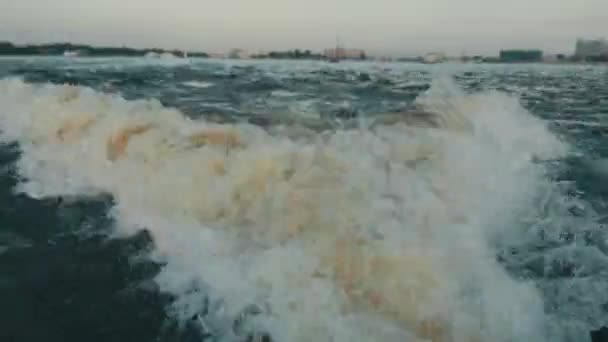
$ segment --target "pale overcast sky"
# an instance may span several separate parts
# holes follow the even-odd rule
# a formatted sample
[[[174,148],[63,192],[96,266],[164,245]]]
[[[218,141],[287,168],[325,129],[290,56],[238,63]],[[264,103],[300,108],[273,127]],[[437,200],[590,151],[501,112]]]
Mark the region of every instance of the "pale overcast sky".
[[[0,39],[22,42],[70,41],[97,44],[193,49],[205,51],[224,51],[232,47],[255,49],[277,49],[300,48],[317,50],[335,45],[337,35],[344,46],[364,48],[373,53],[398,54],[406,55],[432,51],[443,51],[451,54],[472,53],[496,54],[500,48],[541,48],[548,52],[572,52],[576,37],[596,38],[608,36],[608,0],[324,0],[63,0],[0,0]]]

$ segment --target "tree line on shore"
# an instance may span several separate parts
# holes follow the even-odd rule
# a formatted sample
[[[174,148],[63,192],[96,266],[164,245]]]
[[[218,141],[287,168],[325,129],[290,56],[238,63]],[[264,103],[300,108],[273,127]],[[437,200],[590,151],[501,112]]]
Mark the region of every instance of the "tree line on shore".
[[[179,57],[193,57],[206,58],[210,57],[207,52],[185,51],[175,49],[171,50],[156,48],[151,48],[139,49],[128,47],[97,47],[85,44],[61,43],[37,44],[18,45],[7,41],[0,41],[0,56],[63,56],[67,54],[74,54],[79,56],[102,57],[142,57],[148,55],[157,55],[170,54]],[[310,50],[295,49],[284,51],[272,51],[267,53],[255,54],[248,57],[258,59],[270,58],[271,59],[298,59],[321,60],[326,58],[323,54],[314,52]]]
[[[117,56],[134,57],[145,56],[149,54],[164,54],[168,53],[180,57],[187,55],[193,57],[208,57],[208,54],[204,52],[195,52],[176,50],[168,50],[156,48],[146,49],[139,49],[127,47],[96,47],[84,44],[61,43],[39,44],[17,45],[10,42],[0,42],[0,55],[9,56],[62,56],[67,53],[75,53],[81,56],[88,56],[111,57]]]

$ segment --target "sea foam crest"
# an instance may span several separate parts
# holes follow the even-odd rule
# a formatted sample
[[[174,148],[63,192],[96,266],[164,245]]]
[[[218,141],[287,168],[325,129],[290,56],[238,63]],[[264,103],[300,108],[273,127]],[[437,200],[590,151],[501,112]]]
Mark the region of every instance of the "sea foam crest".
[[[117,202],[113,213],[122,232],[128,233],[145,226],[154,236],[157,256],[168,263],[156,280],[163,290],[177,295],[173,313],[186,320],[205,310],[209,298],[221,302],[207,319],[222,331],[226,340],[236,338],[238,330],[228,323],[254,302],[267,309],[250,321],[253,329],[268,331],[277,341],[546,341],[542,300],[532,284],[510,278],[495,260],[491,239],[498,234],[508,234],[513,219],[548,186],[542,165],[532,163],[532,158],[556,158],[564,154],[567,147],[546,130],[544,123],[528,114],[515,99],[499,93],[464,94],[450,81],[438,80],[417,104],[436,117],[378,121],[375,125],[321,132],[308,131],[304,139],[295,139],[285,130],[268,130],[249,124],[224,125],[189,119],[178,111],[161,106],[157,100],[130,101],[82,87],[28,84],[16,79],[0,80],[0,127],[4,141],[18,141],[23,152],[17,166],[23,180],[18,189],[34,197],[111,193]]]

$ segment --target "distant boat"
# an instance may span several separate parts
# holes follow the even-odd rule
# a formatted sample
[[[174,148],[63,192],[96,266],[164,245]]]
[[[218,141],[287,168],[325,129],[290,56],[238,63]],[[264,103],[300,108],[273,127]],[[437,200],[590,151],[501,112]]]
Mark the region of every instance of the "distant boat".
[[[164,52],[160,53],[154,52],[149,52],[144,55],[145,58],[162,59],[174,59],[178,57],[174,54],[170,52]]]
[[[430,64],[440,63],[444,61],[445,57],[445,55],[441,53],[429,53],[423,57],[423,63]]]
[[[173,54],[174,53],[166,52],[165,52],[160,55],[160,58],[165,59],[173,59],[178,57]]]
[[[149,58],[159,58],[160,56],[160,54],[155,52],[147,52],[144,57]]]
[[[65,51],[63,55],[65,57],[77,57],[81,54],[77,51]]]

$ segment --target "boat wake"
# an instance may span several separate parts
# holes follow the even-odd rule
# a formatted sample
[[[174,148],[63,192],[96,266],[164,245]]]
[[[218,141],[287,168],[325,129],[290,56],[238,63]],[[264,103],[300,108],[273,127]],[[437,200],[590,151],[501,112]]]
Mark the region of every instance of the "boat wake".
[[[112,212],[119,233],[131,234],[145,227],[152,235],[156,245],[155,257],[167,264],[156,280],[162,290],[176,295],[171,312],[183,322],[195,320],[202,332],[227,341],[264,332],[277,341],[559,341],[548,333],[542,298],[532,283],[510,277],[496,259],[496,239],[518,239],[527,228],[522,222],[533,217],[539,199],[556,188],[546,175],[546,166],[533,160],[562,158],[569,148],[546,129],[545,124],[522,108],[516,99],[497,92],[465,94],[450,81],[439,80],[416,101],[421,113],[378,116],[349,129],[311,130],[295,122],[287,126],[262,127],[244,123],[226,125],[191,119],[153,100],[130,101],[82,87],[28,84],[18,79],[0,80],[0,126],[3,141],[18,141],[22,152],[17,168],[22,178],[17,190],[33,197],[113,195],[116,205]]]

